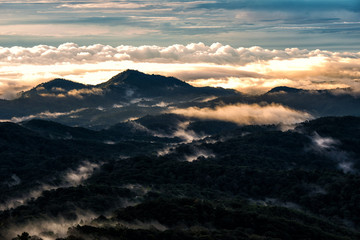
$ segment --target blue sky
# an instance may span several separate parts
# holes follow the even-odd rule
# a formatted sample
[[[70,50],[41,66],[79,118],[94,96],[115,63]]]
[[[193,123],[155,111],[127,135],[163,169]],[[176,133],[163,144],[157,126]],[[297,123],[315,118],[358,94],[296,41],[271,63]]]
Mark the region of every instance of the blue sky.
[[[65,42],[72,42],[82,45],[87,45],[99,43],[114,46],[125,44],[134,46],[149,45],[167,46],[174,44],[186,44],[196,42],[201,42],[208,44],[219,42],[236,47],[244,47],[259,46],[267,48],[282,49],[292,47],[338,51],[358,51],[360,36],[360,1],[356,0],[276,0],[228,0],[166,1],[162,0],[152,1],[90,1],[18,0],[12,1],[0,0],[0,46],[6,47],[15,46],[31,46],[42,44],[57,46]]]
[[[196,86],[208,86],[233,88],[246,93],[255,94],[267,91],[273,87],[286,85],[292,87],[311,89],[323,89],[352,88],[353,94],[360,95],[360,0],[209,0],[187,1],[181,0],[127,1],[121,0],[117,1],[23,0],[0,0],[0,98],[15,98],[17,92],[28,89],[42,82],[59,77],[89,84],[96,84],[107,80],[114,75],[129,68],[151,73],[177,77]]]

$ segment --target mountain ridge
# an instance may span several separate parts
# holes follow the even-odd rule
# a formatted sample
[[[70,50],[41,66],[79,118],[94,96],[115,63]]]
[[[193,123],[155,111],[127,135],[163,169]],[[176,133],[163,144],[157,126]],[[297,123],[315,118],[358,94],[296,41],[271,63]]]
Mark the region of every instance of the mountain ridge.
[[[73,81],[61,78],[55,78],[55,79],[42,83],[27,91],[24,91],[17,94],[22,98],[27,98],[37,96],[43,94],[51,94],[68,92],[72,90],[76,90],[88,88],[91,86],[87,85]]]
[[[188,87],[192,87],[192,86],[178,79],[173,77],[169,77],[155,74],[146,74],[137,70],[128,69],[114,76],[106,82],[94,86],[102,88],[114,85],[119,85],[126,84],[138,87],[139,88],[146,88],[150,87],[150,88],[162,86],[174,86],[179,85]]]
[[[54,119],[67,125],[87,127],[98,129],[104,128],[129,119],[139,118],[149,114],[161,114],[179,108],[215,108],[219,106],[243,104],[257,104],[261,105],[278,104],[292,109],[310,114],[314,117],[331,116],[360,115],[359,109],[360,99],[353,95],[347,90],[307,90],[281,86],[276,87],[261,95],[246,95],[232,89],[205,87],[195,87],[177,78],[145,73],[129,69],[114,76],[106,82],[95,85],[87,85],[63,79],[56,79],[39,85],[28,91],[23,93],[23,97],[12,100],[0,101],[0,120],[10,120],[21,121],[34,118],[49,119]]]

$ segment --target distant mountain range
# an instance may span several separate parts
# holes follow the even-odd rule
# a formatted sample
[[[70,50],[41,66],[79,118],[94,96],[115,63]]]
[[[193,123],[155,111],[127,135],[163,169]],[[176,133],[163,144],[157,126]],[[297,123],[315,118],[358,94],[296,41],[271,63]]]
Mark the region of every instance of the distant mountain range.
[[[305,90],[286,87],[277,87],[264,94],[255,96],[243,94],[234,90],[229,89],[206,87],[194,87],[181,80],[171,77],[166,77],[159,75],[150,75],[134,70],[126,70],[103,83],[96,85],[86,85],[63,79],[56,79],[39,85],[28,91],[19,93],[19,98],[12,100],[0,100],[0,120],[10,120],[18,122],[34,118],[56,120],[68,125],[89,127],[98,129],[110,126],[125,120],[142,117],[149,114],[160,114],[165,112],[169,109],[192,107],[214,107],[226,104],[236,104],[240,103],[249,104],[257,103],[262,104],[278,103],[296,110],[308,112],[315,117],[328,116],[344,116],[349,115],[360,116],[360,99],[345,90],[340,93],[336,90]]]
[[[54,79],[19,94],[17,100],[0,100],[0,240],[99,240],[176,239],[202,240],[223,239],[250,240],[259,239],[304,240],[341,240],[360,239],[360,108],[360,100],[346,89],[328,90],[306,90],[280,86],[260,95],[254,96],[223,88],[194,87],[176,78],[145,74],[134,70],[128,70],[99,85],[86,85],[63,79]],[[255,121],[271,119],[276,121]]]

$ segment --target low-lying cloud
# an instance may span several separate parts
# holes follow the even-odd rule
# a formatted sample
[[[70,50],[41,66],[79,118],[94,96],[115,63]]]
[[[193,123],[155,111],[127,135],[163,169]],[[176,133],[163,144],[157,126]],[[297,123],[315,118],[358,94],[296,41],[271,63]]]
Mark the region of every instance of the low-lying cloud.
[[[12,122],[17,123],[33,119],[37,118],[44,119],[55,119],[63,116],[67,116],[72,115],[78,113],[87,109],[88,108],[80,108],[82,109],[78,109],[67,112],[52,112],[48,111],[37,113],[39,114],[35,114],[19,117],[13,117],[10,119],[0,119],[0,122],[5,122],[9,121]]]
[[[337,147],[342,143],[340,141],[330,137],[323,137],[319,135],[319,134],[315,132],[311,138],[313,143],[311,147],[313,150],[323,155],[336,162],[339,169],[343,171],[345,173],[351,173],[355,172],[354,166],[354,162],[351,158],[348,152],[342,150]]]
[[[119,61],[130,60],[136,62],[175,63],[204,63],[240,65],[262,61],[300,59],[314,57],[320,57],[336,59],[344,58],[359,59],[360,53],[342,52],[344,53],[316,50],[311,51],[306,49],[290,48],[282,50],[272,50],[266,49],[256,46],[248,48],[234,48],[228,45],[223,45],[220,43],[215,43],[211,45],[206,45],[202,42],[185,45],[177,44],[166,47],[144,45],[138,47],[126,45],[121,45],[117,47],[113,47],[108,45],[97,44],[88,46],[80,46],[74,43],[65,43],[57,47],[45,45],[40,45],[29,48],[16,46],[8,48],[6,47],[0,47],[0,62],[12,62],[15,64],[34,64],[38,65],[51,64],[62,62],[83,63],[100,62],[112,60]]]
[[[76,219],[72,220],[65,219],[64,217],[50,218],[51,217],[44,218],[37,220],[24,224],[18,224],[10,226],[10,228],[5,230],[5,235],[10,239],[24,232],[28,232],[31,236],[35,236],[40,237],[44,240],[54,240],[62,237],[66,237],[68,232],[69,228],[74,226],[88,224],[98,216],[90,212],[87,212],[79,209],[76,213]]]
[[[64,177],[64,179],[66,183],[74,186],[78,185],[91,176],[94,171],[95,170],[101,166],[97,163],[91,163],[87,161],[82,164],[75,170],[72,170],[68,171]]]
[[[228,105],[220,106],[213,108],[203,108],[193,107],[182,109],[174,109],[169,112],[179,114],[189,117],[193,117],[201,119],[205,119],[218,120],[232,122],[236,123],[240,125],[272,124],[287,125],[292,125],[313,118],[311,114],[305,112],[294,110],[279,104],[271,104],[262,106],[258,104],[237,104],[233,105]]]
[[[74,43],[67,43],[57,46],[40,45],[32,47],[0,47],[0,98],[14,98],[19,91],[28,89],[36,84],[59,77],[89,84],[96,84],[107,80],[119,72],[128,69],[136,69],[144,72],[177,77],[196,86],[209,86],[231,88],[247,93],[256,94],[265,92],[276,86],[282,85],[307,89],[331,89],[351,87],[355,93],[360,93],[360,52],[337,52],[291,48],[281,50],[271,49],[265,49],[257,46],[248,48],[241,47],[237,48],[219,43],[208,45],[200,42],[185,45],[177,44],[164,47],[154,45],[138,46],[123,45],[115,47],[99,44],[84,46],[80,46]],[[62,96],[60,91],[57,95]],[[92,94],[102,94],[98,92]]]
[[[199,149],[195,148],[193,153],[189,155],[185,155],[185,161],[190,162],[192,162],[198,160],[200,158],[212,158],[216,156],[208,150],[203,149]]]
[[[70,169],[64,173],[60,180],[63,182],[59,185],[53,185],[45,183],[41,184],[27,193],[20,197],[15,198],[11,199],[0,205],[0,211],[17,207],[25,204],[32,199],[36,199],[40,197],[44,191],[54,190],[62,187],[66,187],[77,186],[90,177],[96,169],[97,169],[102,165],[98,163],[92,163],[88,161],[84,161],[75,169]],[[20,184],[20,180],[16,175],[11,177],[15,181],[17,181],[16,184]]]

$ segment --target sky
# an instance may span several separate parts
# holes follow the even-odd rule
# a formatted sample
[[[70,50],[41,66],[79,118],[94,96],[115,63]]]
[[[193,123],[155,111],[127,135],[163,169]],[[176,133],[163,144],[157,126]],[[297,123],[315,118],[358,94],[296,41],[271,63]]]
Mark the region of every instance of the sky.
[[[360,46],[360,0],[224,0],[174,1],[169,0],[141,1],[95,1],[17,0],[0,0],[0,98],[15,98],[18,91],[25,90],[39,83],[57,77],[61,77],[90,84],[102,82],[121,71],[129,68],[147,72],[175,76],[196,86],[210,85],[236,89],[249,93],[261,93],[275,86],[282,85],[312,89],[337,88],[352,87],[355,92],[359,92]]]

